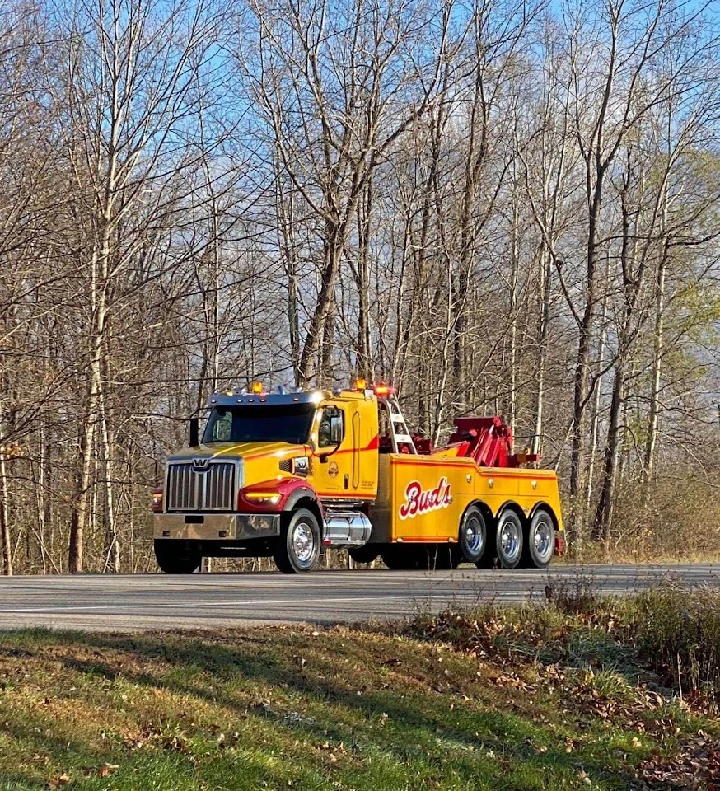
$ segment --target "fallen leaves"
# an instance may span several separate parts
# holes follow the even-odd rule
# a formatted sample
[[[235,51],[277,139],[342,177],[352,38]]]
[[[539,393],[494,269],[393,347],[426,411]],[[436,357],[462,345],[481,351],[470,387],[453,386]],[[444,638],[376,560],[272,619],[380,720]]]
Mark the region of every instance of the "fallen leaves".
[[[693,791],[720,791],[720,740],[710,738],[701,731],[698,736],[685,741],[681,749],[673,757],[654,756],[640,763],[637,769],[637,778],[645,783],[645,788],[661,791],[663,789],[687,789]]]
[[[511,672],[500,674],[494,677],[490,676],[489,679],[492,683],[499,687],[509,687],[515,689],[523,690],[523,691],[528,689],[528,684],[517,674]]]
[[[318,745],[320,750],[327,753],[327,760],[331,763],[336,763],[338,760],[337,753],[343,754],[347,752],[344,744],[341,740],[337,745],[332,745],[329,741],[325,741],[322,745]]]

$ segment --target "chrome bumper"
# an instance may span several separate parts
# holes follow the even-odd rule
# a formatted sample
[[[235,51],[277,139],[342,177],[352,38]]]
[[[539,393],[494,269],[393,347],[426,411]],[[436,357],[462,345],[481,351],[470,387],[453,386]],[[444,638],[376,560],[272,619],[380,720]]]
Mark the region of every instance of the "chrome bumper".
[[[177,514],[155,514],[154,518],[153,539],[169,539],[228,541],[246,540],[279,536],[280,532],[280,514]]]

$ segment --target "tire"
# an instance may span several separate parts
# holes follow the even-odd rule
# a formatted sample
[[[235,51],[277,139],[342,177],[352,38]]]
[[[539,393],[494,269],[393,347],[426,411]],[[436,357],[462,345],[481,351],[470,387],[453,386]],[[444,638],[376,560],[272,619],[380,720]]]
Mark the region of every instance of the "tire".
[[[365,564],[373,562],[379,556],[379,547],[375,544],[367,544],[362,546],[350,548],[348,551],[349,556],[355,561],[353,562]]]
[[[498,519],[496,535],[496,549],[499,568],[504,569],[513,569],[518,567],[522,559],[524,530],[522,519],[512,510],[507,510],[502,512]]]
[[[182,541],[154,540],[154,549],[157,563],[162,572],[168,574],[192,574],[199,568],[202,558],[199,552],[191,549]]]
[[[475,506],[470,506],[464,513],[459,530],[459,547],[463,560],[469,563],[478,564],[482,562],[487,550],[487,528],[485,519],[480,509]]]
[[[280,535],[274,554],[274,560],[277,567],[282,573],[299,573],[311,571],[317,566],[320,557],[321,541],[321,531],[316,517],[309,509],[299,508],[288,516],[283,515],[283,522]]]
[[[555,529],[553,519],[545,509],[539,508],[534,514],[527,529],[523,551],[523,566],[528,568],[545,569],[549,566],[554,551],[555,541]]]

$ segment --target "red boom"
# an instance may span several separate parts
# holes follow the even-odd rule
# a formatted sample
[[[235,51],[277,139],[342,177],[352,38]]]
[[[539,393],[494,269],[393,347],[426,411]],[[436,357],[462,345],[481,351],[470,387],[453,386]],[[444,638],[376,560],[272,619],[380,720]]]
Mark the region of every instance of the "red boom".
[[[497,415],[492,417],[473,417],[459,418],[455,420],[456,431],[450,437],[449,444],[459,444],[458,456],[472,457],[479,466],[490,467],[517,467],[524,463],[538,460],[538,455],[523,454],[517,455],[512,453],[512,433],[510,427],[506,425],[501,417]]]

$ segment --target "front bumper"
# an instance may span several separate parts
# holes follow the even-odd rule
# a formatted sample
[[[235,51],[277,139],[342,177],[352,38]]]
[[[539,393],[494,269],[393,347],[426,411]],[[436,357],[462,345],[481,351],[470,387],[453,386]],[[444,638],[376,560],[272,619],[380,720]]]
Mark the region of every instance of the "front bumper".
[[[153,538],[158,539],[196,540],[221,542],[275,537],[280,535],[280,514],[207,514],[161,513],[154,516]]]

